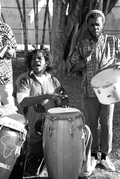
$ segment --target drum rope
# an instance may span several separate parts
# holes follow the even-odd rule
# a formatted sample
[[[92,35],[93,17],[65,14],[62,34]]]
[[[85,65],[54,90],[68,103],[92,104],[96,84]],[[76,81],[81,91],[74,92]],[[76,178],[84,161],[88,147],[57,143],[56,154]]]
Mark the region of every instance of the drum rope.
[[[4,124],[0,126],[0,131],[4,126]]]
[[[71,121],[71,128],[68,129],[72,137],[74,137],[74,132],[77,127],[79,130],[79,131],[83,129],[85,125],[85,119],[83,113],[79,113],[81,114],[77,116],[77,117],[81,117],[82,119],[83,124],[79,125],[74,128],[74,122],[76,118],[76,117],[70,117],[66,118],[65,116],[65,119],[69,121],[70,123]],[[47,114],[47,119],[51,120],[50,121],[49,132],[49,136],[51,137],[53,132],[55,129],[56,128],[52,127],[52,123],[56,120],[63,120],[63,117],[62,119],[58,117],[52,117],[48,115]]]
[[[25,133],[20,132],[19,140],[22,141],[20,146],[17,146],[15,152],[15,156],[17,159],[20,155],[21,149],[26,138],[27,131],[25,129]]]

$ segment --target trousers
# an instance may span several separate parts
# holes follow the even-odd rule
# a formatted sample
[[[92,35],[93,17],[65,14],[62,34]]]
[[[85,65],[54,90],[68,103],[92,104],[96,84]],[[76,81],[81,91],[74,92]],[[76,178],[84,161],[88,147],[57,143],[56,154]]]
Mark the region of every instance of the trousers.
[[[113,118],[114,108],[114,104],[108,105],[104,105],[99,102],[97,98],[98,97],[93,97],[95,98],[87,98],[82,100],[82,103],[83,113],[85,117],[85,122],[89,127],[91,131],[93,138],[92,146],[91,151],[92,153],[96,153],[99,151],[107,155],[107,154],[111,152],[112,148],[113,130]],[[98,146],[98,119],[101,127],[100,141]]]

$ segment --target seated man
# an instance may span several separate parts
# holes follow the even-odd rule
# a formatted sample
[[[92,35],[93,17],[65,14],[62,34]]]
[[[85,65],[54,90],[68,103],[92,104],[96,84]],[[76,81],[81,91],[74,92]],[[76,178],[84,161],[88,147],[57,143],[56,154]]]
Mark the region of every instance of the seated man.
[[[46,47],[42,46],[41,47],[41,48],[28,53],[26,60],[26,64],[27,64],[29,70],[19,76],[15,84],[15,91],[17,102],[24,110],[24,114],[28,122],[29,129],[27,138],[28,148],[25,164],[24,171],[24,177],[31,176],[36,176],[38,171],[38,169],[43,159],[42,136],[42,127],[44,120],[46,111],[51,108],[58,106],[63,107],[68,107],[68,99],[63,88],[57,78],[53,77],[50,73],[50,71],[52,68],[52,58],[50,53]],[[90,175],[92,171],[90,167],[90,153],[91,141],[92,139],[90,131],[87,126],[86,128],[85,126],[86,136],[85,145],[87,145],[86,149],[86,153],[87,155],[85,160],[88,161],[88,167],[85,163],[83,166],[84,170],[83,172],[87,170],[88,171]],[[39,123],[41,125],[38,125],[38,121]],[[87,167],[89,169],[86,169],[86,165]]]

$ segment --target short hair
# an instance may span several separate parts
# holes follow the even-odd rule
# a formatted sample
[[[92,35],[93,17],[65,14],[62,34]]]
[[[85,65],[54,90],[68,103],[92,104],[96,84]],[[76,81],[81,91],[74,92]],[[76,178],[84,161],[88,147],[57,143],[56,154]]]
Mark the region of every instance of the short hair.
[[[29,70],[32,70],[31,65],[31,61],[33,57],[33,55],[37,53],[37,52],[42,53],[42,54],[45,59],[45,61],[47,65],[45,71],[49,72],[50,71],[52,70],[53,64],[53,59],[51,54],[48,48],[47,48],[42,44],[41,46],[40,44],[40,49],[35,49],[29,52],[28,53],[25,60],[25,64],[26,64]]]

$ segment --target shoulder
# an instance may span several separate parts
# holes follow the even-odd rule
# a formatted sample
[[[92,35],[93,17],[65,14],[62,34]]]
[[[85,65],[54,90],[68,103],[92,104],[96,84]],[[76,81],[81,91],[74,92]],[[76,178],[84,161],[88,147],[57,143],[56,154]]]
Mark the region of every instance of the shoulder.
[[[49,78],[53,84],[54,85],[57,87],[60,86],[60,83],[58,79],[54,76],[50,75]]]
[[[108,41],[113,40],[115,41],[119,38],[113,35],[107,35],[107,40],[110,40]]]
[[[5,31],[5,32],[8,31],[8,32],[12,32],[12,31],[11,27],[7,24],[5,23],[3,23],[1,24]]]
[[[16,81],[16,85],[17,84],[22,80],[24,79],[27,80],[29,79],[29,72],[24,72],[26,73],[21,73],[23,74],[19,75]]]
[[[111,45],[113,45],[114,43],[115,47],[116,47],[120,46],[120,39],[116,36],[112,35],[108,35],[107,40],[107,42]]]

